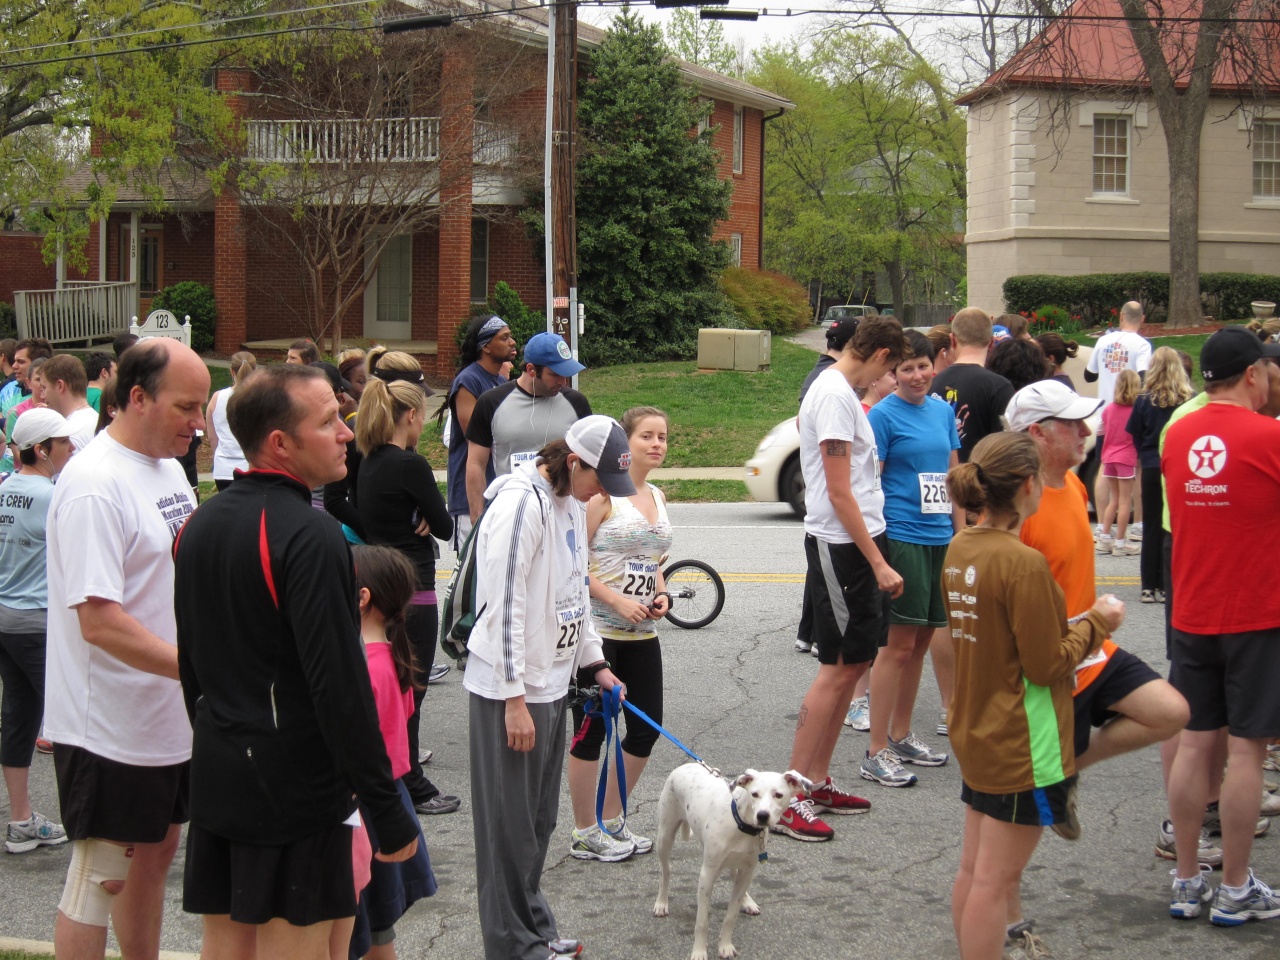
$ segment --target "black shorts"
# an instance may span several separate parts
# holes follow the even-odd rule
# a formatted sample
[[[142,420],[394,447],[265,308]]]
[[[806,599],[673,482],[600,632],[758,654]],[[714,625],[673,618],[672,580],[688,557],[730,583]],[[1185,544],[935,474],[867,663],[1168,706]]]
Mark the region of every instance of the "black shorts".
[[[1280,629],[1213,635],[1189,634],[1174,628],[1172,632],[1172,659],[1170,682],[1186,699],[1190,708],[1190,720],[1185,728],[1194,731],[1211,731],[1226,726],[1232,736],[1247,739],[1280,738],[1280,696],[1275,695],[1280,686]]]
[[[807,564],[806,585],[813,607],[812,641],[817,645],[819,663],[833,665],[839,660],[846,664],[866,663],[873,660],[879,647],[887,641],[890,605],[889,595],[880,589],[873,570],[855,543],[829,543],[806,533],[805,542]],[[882,534],[872,539],[888,563],[887,535]]]
[[[125,764],[102,757],[83,748],[54,743],[54,761],[62,819],[68,838],[73,840],[98,839],[126,843],[158,843],[164,840],[171,826],[189,820],[189,761],[174,765],[153,767]]]
[[[972,790],[967,783],[962,783],[961,800],[974,810],[998,821],[1028,826],[1047,827],[1067,821],[1067,801],[1070,788],[1077,779],[1075,775],[1050,786],[1009,794],[990,794]]]
[[[1102,726],[1119,715],[1111,708],[1135,690],[1154,680],[1163,678],[1137,656],[1118,648],[1092,683],[1073,698],[1074,712],[1074,739],[1076,756],[1082,756],[1089,748],[1091,729]]]
[[[355,916],[356,909],[353,868],[353,828],[343,823],[285,845],[266,846],[230,841],[193,824],[188,829],[183,885],[183,910],[191,914],[228,915],[235,922],[258,925],[278,918],[298,927]]]

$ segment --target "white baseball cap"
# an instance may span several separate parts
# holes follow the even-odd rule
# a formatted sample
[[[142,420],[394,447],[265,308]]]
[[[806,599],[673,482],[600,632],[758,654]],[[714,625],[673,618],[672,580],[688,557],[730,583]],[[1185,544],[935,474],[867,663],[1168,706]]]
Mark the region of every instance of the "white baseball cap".
[[[1004,415],[1010,431],[1025,432],[1031,425],[1048,419],[1083,420],[1091,416],[1101,408],[1103,400],[1081,396],[1059,381],[1053,380],[1043,380],[1028,385],[1017,391],[1009,401]]]
[[[52,409],[43,407],[36,407],[27,410],[19,416],[13,428],[11,438],[13,443],[20,451],[29,450],[40,443],[55,438],[64,438],[72,436],[74,429],[62,415]]]
[[[590,415],[575,422],[568,430],[565,439],[570,450],[596,471],[600,484],[611,496],[626,497],[635,495],[636,490],[630,476],[631,457],[629,443],[621,426],[612,418],[602,415]]]

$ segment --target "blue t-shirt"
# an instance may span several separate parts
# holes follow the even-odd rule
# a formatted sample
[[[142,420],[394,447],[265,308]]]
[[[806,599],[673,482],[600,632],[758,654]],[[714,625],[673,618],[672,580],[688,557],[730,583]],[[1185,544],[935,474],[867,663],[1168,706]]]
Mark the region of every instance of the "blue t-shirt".
[[[464,432],[458,424],[455,403],[457,392],[460,388],[465,389],[477,399],[485,392],[506,382],[499,374],[490,373],[478,362],[474,362],[458,372],[450,388],[448,406],[453,418],[447,466],[447,507],[451,516],[460,516],[469,513],[465,479],[468,454],[468,444]],[[486,485],[494,480],[496,475],[491,458],[486,468]]]
[[[916,405],[901,399],[895,392],[876,404],[867,415],[875,434],[878,454],[884,464],[881,479],[885,500],[884,509],[889,539],[925,545],[945,545],[951,541],[953,534],[951,505],[946,495],[945,479],[952,451],[961,448],[954,413],[949,404],[935,396],[927,396],[922,404]]]
[[[32,610],[47,608],[46,545],[47,516],[55,487],[51,480],[39,474],[14,474],[0,486],[0,604],[13,609]]]

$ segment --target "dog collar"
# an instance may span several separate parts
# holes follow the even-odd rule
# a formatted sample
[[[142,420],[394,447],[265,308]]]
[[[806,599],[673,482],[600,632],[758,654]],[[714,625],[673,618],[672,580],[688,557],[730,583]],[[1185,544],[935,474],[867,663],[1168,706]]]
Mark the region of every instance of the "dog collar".
[[[760,827],[754,827],[746,823],[740,816],[736,804],[736,799],[731,798],[731,812],[738,829],[742,832],[754,836],[759,836],[764,832],[764,828]]]

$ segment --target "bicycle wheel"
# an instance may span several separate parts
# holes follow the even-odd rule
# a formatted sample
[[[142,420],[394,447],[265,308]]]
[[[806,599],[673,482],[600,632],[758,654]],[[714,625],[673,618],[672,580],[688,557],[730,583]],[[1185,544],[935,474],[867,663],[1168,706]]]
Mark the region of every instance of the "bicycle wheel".
[[[671,564],[663,571],[667,590],[670,595],[671,605],[665,617],[677,626],[687,629],[696,629],[706,626],[716,619],[724,606],[725,592],[723,582],[719,575],[709,564],[696,560],[682,560]]]

